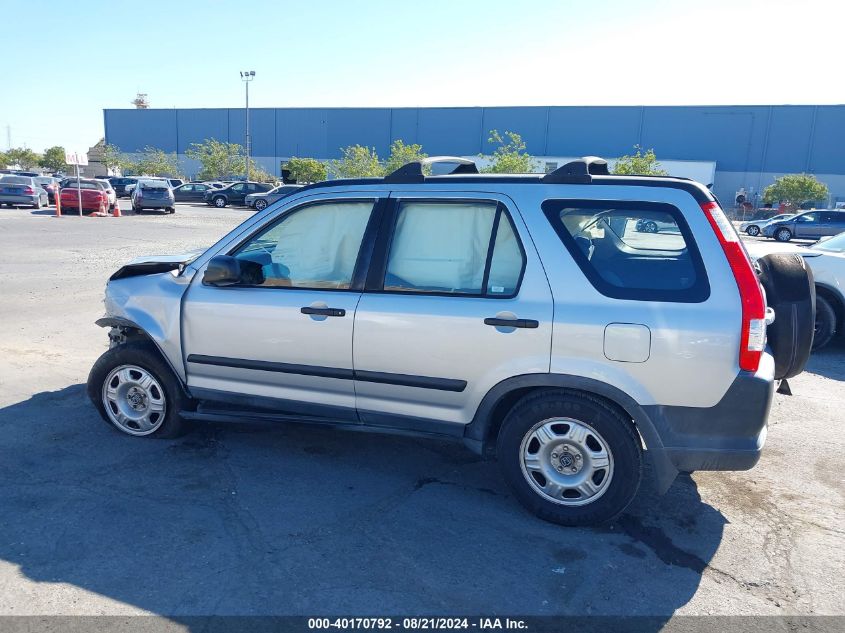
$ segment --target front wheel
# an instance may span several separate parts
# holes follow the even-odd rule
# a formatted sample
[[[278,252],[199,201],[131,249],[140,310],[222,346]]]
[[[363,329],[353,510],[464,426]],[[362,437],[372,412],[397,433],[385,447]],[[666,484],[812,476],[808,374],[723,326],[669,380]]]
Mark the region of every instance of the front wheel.
[[[792,233],[789,229],[785,228],[780,228],[775,233],[775,240],[782,242],[789,242],[792,238]]]
[[[261,211],[265,209],[268,205],[267,201],[266,201],[262,199],[258,199],[257,201],[256,199],[254,206],[256,210]]]
[[[226,199],[222,196],[217,196],[213,199],[213,203],[215,207],[219,208],[223,208],[225,207],[227,203]]]
[[[756,225],[751,225],[746,228],[746,232],[748,236],[754,237],[758,236],[760,233],[760,228]]]
[[[497,442],[498,459],[505,478],[519,501],[541,519],[568,526],[595,525],[610,520],[622,512],[634,498],[642,477],[642,452],[639,439],[631,421],[600,400],[586,394],[574,394],[555,391],[545,391],[525,397],[517,403],[504,420]]]
[[[650,233],[658,233],[658,228],[657,224],[653,221],[648,221],[644,226],[645,232]]]
[[[185,426],[179,414],[186,402],[177,379],[151,342],[131,342],[109,349],[95,363],[90,372],[87,385],[88,394],[103,419],[120,431],[129,435],[160,438],[172,438],[181,434]]]

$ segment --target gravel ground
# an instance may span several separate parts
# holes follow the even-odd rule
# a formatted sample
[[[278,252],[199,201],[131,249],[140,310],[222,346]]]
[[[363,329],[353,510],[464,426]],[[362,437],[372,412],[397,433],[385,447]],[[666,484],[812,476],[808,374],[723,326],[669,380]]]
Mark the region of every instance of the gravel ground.
[[[630,511],[612,525],[597,529],[564,529],[529,516],[510,495],[494,464],[480,461],[459,445],[296,426],[205,425],[177,441],[146,441],[119,435],[101,422],[83,391],[89,367],[106,346],[106,333],[93,324],[101,314],[104,281],[120,264],[137,255],[179,252],[210,244],[249,214],[246,210],[180,205],[175,216],[126,216],[121,219],[51,218],[48,211],[0,209],[0,507],[0,614],[157,614],[173,618],[195,614],[384,614],[388,613],[569,615],[630,614],[658,616],[660,622],[674,614],[843,615],[845,424],[845,346],[840,342],[812,357],[808,371],[791,381],[794,397],[776,395],[766,449],[759,465],[750,472],[696,474],[679,478],[665,497],[656,497],[646,483]]]

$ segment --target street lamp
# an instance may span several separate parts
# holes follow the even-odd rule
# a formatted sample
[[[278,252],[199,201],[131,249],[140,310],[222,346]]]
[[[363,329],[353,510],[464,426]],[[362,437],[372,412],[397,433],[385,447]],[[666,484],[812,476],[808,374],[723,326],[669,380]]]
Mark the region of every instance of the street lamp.
[[[250,163],[251,142],[249,130],[249,82],[253,80],[255,76],[255,71],[241,71],[240,74],[242,80],[245,84],[246,98],[246,114],[245,137],[246,163],[246,181],[249,181]]]

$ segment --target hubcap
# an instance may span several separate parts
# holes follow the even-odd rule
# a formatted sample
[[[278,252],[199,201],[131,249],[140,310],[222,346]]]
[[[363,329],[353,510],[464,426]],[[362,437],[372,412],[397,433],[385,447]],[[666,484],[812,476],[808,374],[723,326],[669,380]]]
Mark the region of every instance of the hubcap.
[[[258,200],[255,204],[255,206],[258,210],[262,210],[267,206],[266,202],[262,200]]]
[[[790,236],[790,232],[785,229],[781,229],[783,230],[779,231],[779,236],[782,241],[784,241],[788,240]]]
[[[153,433],[163,424],[166,411],[166,401],[164,392],[158,382],[147,370],[131,365],[123,365],[111,371],[104,382],[102,396],[105,409],[111,421],[121,430],[129,434],[141,436]]]
[[[759,228],[755,226],[752,226],[748,228],[747,233],[751,236],[756,236],[759,232]]]
[[[219,198],[215,199],[215,204],[216,206],[221,208],[225,206],[225,202],[222,198]]]
[[[593,502],[606,492],[613,475],[613,457],[606,442],[598,432],[586,423],[569,418],[555,418],[541,421],[525,434],[520,449],[522,475],[535,491],[548,500],[561,505],[578,506]]]

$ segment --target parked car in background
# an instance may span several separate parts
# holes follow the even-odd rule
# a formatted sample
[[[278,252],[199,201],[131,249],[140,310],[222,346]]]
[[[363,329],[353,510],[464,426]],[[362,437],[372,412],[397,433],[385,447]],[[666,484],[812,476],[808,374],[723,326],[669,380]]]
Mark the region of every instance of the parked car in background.
[[[80,213],[80,197],[82,206],[81,213],[100,211],[105,213],[110,205],[107,192],[96,180],[88,179],[81,179],[77,186],[76,179],[73,179],[73,186],[63,186],[60,190],[61,205],[63,214]]]
[[[21,205],[30,206],[39,209],[49,204],[48,192],[37,182],[35,177],[15,175],[4,175],[0,177],[0,205],[5,204],[9,206]]]
[[[779,244],[757,241],[745,243],[746,247],[753,260],[772,253],[791,253],[801,255],[809,265],[813,273],[816,290],[815,330],[812,349],[816,350],[825,346],[837,335],[845,335],[845,231],[835,236],[822,238],[814,244],[807,246],[796,244]]]
[[[228,205],[244,205],[246,196],[250,194],[264,193],[269,191],[274,187],[268,183],[250,182],[238,182],[217,190],[206,192],[203,200],[208,204],[222,209]]]
[[[93,179],[102,184],[107,194],[109,202],[109,210],[113,210],[115,205],[117,204],[117,197],[116,193],[108,179]]]
[[[779,214],[767,219],[761,219],[744,222],[739,225],[739,230],[753,237],[760,235],[763,228],[774,222],[786,221],[795,216],[795,214],[788,213],[790,214]]]
[[[666,221],[659,218],[645,218],[641,219],[638,219],[635,224],[635,231],[647,233],[672,232],[678,233],[678,229],[676,224],[670,221]]]
[[[831,210],[823,209],[803,212],[785,220],[770,223],[761,229],[764,236],[769,237],[781,242],[787,242],[794,238],[799,239],[811,239],[815,240],[821,237],[836,235],[841,232],[845,231],[845,210]]]
[[[117,199],[116,193],[109,182],[103,179],[98,179],[84,178],[80,179],[74,178],[66,178],[60,182],[60,188],[63,189],[68,188],[75,189],[77,186],[77,182],[82,183],[87,183],[99,188],[106,193],[108,203],[107,206],[109,210],[113,209]]]
[[[183,179],[175,178],[169,178],[167,179],[171,186],[171,188],[175,188],[184,184],[186,183]]]
[[[131,197],[132,207],[136,214],[140,214],[146,209],[162,209],[169,213],[175,213],[175,203],[173,191],[167,179],[141,178],[132,190]]]
[[[203,202],[205,194],[214,188],[210,184],[199,182],[189,182],[176,187],[173,190],[175,202]]]
[[[138,177],[111,177],[109,180],[116,193],[118,198],[125,197],[129,197],[130,193],[126,188],[130,185],[134,186],[138,182]]]
[[[245,204],[247,207],[254,208],[259,211],[264,209],[271,204],[286,196],[298,191],[303,185],[293,185],[289,184],[279,186],[265,193],[256,193],[248,194],[245,198]]]
[[[60,181],[58,178],[49,176],[40,176],[35,178],[36,182],[47,191],[49,204],[54,204],[56,197],[60,188],[59,185]]]
[[[221,189],[227,186],[232,183],[226,183],[219,181],[207,181],[203,184],[207,184],[216,189]]]

